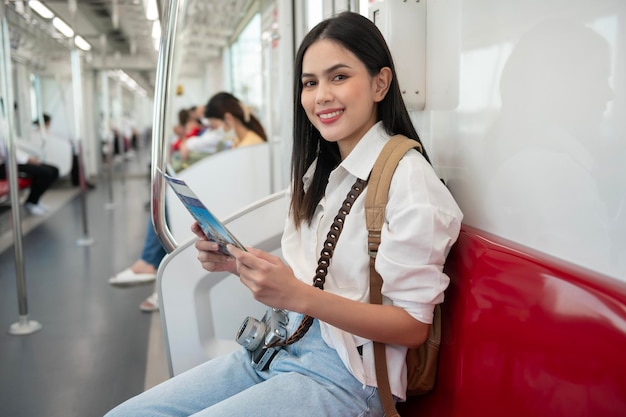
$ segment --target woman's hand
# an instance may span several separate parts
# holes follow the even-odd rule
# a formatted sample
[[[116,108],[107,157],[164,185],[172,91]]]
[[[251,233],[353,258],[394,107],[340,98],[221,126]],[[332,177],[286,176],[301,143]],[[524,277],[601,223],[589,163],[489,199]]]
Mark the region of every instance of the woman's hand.
[[[241,282],[249,288],[256,300],[269,306],[295,311],[300,311],[299,297],[304,295],[309,286],[297,279],[294,275],[293,270],[278,257],[258,249],[248,247],[246,252],[232,245],[226,246],[236,260],[237,269]]]
[[[198,259],[204,269],[210,272],[217,272],[226,271],[238,275],[236,267],[236,262],[234,258],[223,254],[218,251],[219,247],[217,243],[208,240],[202,231],[198,223],[196,221],[192,226],[191,230],[198,238],[195,244],[196,249],[198,250]]]

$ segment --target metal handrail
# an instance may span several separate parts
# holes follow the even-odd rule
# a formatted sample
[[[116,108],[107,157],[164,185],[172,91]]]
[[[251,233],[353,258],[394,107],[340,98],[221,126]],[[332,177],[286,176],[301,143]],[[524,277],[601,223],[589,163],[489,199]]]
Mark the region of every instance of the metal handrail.
[[[168,7],[164,11],[162,30],[157,66],[153,117],[151,179],[152,183],[151,202],[152,223],[158,238],[166,251],[171,252],[179,246],[168,227],[165,214],[165,183],[158,170],[166,172],[167,157],[165,128],[168,104],[167,92],[171,90],[171,78],[173,70],[173,61],[175,46],[175,37],[180,13],[184,8],[186,0],[171,0]]]
[[[21,217],[18,184],[18,177],[15,142],[16,135],[14,126],[13,95],[13,88],[10,50],[8,25],[6,17],[6,5],[0,3],[0,89],[3,94],[3,103],[0,116],[0,122],[1,134],[6,142],[6,157],[5,162],[8,176],[12,215],[12,222],[14,255],[16,270],[16,282],[17,288],[19,321],[10,326],[9,333],[15,335],[25,335],[33,333],[41,329],[41,324],[36,321],[29,319],[26,280],[22,241]]]

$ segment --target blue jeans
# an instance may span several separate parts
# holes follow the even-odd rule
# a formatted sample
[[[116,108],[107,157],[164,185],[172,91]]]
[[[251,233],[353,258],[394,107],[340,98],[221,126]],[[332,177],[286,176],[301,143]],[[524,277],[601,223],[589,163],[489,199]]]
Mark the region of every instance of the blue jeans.
[[[243,348],[231,354],[213,359],[173,378],[125,402],[108,413],[105,417],[144,417],[179,416],[210,417],[220,416],[237,417],[266,416],[286,417],[305,416],[310,417],[347,416],[384,416],[377,388],[364,385],[354,378],[344,365],[334,349],[329,347],[321,337],[319,324],[316,319],[308,332],[302,339],[280,350],[266,370],[258,371],[251,366],[248,352]],[[299,323],[299,315],[290,313],[289,331],[293,332]]]
[[[156,234],[153,227],[151,218],[149,218],[143,247],[140,259],[151,265],[157,270],[160,264],[160,263],[165,256],[166,252]]]

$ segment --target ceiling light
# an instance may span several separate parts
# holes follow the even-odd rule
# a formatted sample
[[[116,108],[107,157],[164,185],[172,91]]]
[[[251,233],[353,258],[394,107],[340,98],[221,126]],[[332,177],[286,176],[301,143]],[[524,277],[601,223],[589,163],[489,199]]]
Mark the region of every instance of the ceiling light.
[[[58,30],[65,36],[69,38],[74,36],[74,32],[72,28],[64,22],[64,21],[57,17],[55,17],[52,21],[54,27]]]
[[[91,50],[91,46],[84,38],[79,35],[78,35],[74,38],[74,42],[76,46],[84,51],[88,51]]]
[[[41,1],[29,1],[28,4],[31,9],[32,9],[42,17],[46,19],[50,19],[50,18],[54,17],[54,13],[40,2]]]

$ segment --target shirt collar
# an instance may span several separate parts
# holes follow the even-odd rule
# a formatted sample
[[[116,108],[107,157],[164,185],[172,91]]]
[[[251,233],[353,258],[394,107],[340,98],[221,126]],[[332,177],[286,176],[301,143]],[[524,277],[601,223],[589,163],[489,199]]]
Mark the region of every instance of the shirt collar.
[[[382,121],[379,121],[369,130],[357,144],[346,158],[341,162],[340,166],[352,175],[366,181],[380,152],[390,137],[385,130]]]
[[[339,166],[355,177],[365,180],[369,177],[369,175],[380,152],[390,137],[385,130],[382,121],[379,121],[367,132],[357,144],[346,158]],[[314,174],[317,163],[317,157],[307,170],[303,177],[303,183],[307,189]]]

